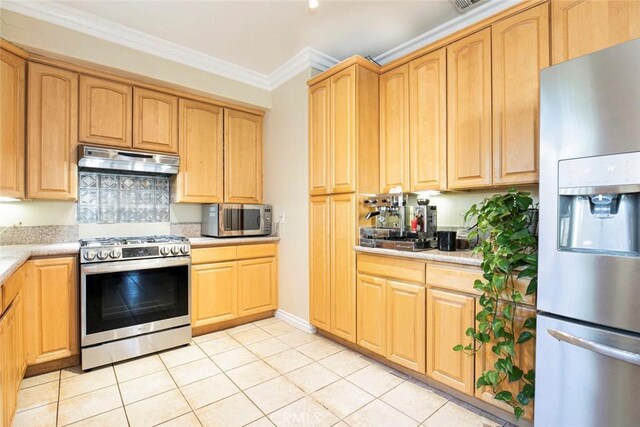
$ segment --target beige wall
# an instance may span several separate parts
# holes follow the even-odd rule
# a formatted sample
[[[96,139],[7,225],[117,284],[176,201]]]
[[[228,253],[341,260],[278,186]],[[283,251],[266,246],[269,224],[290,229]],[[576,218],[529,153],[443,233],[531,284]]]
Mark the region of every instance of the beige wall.
[[[0,37],[36,53],[45,51],[48,56],[60,56],[101,65],[193,89],[205,94],[266,108],[271,108],[271,92],[195,68],[145,53],[59,26],[1,9]]]
[[[285,224],[280,224],[279,265],[279,308],[308,322],[309,317],[308,228],[308,137],[307,133],[308,121],[307,87],[306,82],[311,76],[311,69],[298,75],[273,91],[272,96],[272,110],[267,113],[265,125],[264,170],[264,186],[265,202],[274,205],[274,219],[278,220],[280,214],[285,213]]]

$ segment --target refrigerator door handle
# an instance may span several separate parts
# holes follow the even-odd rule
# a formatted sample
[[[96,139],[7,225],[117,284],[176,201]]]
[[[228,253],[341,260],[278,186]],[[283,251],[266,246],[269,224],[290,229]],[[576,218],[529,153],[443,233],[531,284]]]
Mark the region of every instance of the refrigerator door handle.
[[[632,364],[640,366],[640,354],[635,353],[602,344],[582,338],[563,332],[553,329],[547,329],[547,332],[553,337],[560,341],[577,346],[596,353],[622,361]]]

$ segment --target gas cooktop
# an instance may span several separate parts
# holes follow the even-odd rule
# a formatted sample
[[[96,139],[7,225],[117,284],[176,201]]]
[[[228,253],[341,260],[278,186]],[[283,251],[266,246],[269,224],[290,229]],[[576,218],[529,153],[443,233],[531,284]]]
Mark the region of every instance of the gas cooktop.
[[[168,235],[162,236],[149,236],[81,239],[80,244],[80,259],[81,263],[107,262],[154,258],[161,258],[183,256],[189,256],[190,252],[190,244],[188,239],[182,236]]]

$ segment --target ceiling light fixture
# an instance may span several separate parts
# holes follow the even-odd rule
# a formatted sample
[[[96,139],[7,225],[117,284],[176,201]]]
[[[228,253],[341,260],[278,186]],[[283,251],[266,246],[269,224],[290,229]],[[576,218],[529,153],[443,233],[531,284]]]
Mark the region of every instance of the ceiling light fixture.
[[[316,9],[319,5],[319,0],[309,0],[308,3],[308,7],[311,9]]]

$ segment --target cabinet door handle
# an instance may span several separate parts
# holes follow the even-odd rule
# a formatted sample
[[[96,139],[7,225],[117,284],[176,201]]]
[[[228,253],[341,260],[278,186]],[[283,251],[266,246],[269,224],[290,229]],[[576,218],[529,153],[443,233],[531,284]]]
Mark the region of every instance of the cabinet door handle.
[[[558,340],[614,359],[640,366],[640,354],[635,353],[614,347],[609,346],[582,338],[563,332],[553,329],[548,329],[547,331],[550,335]]]

